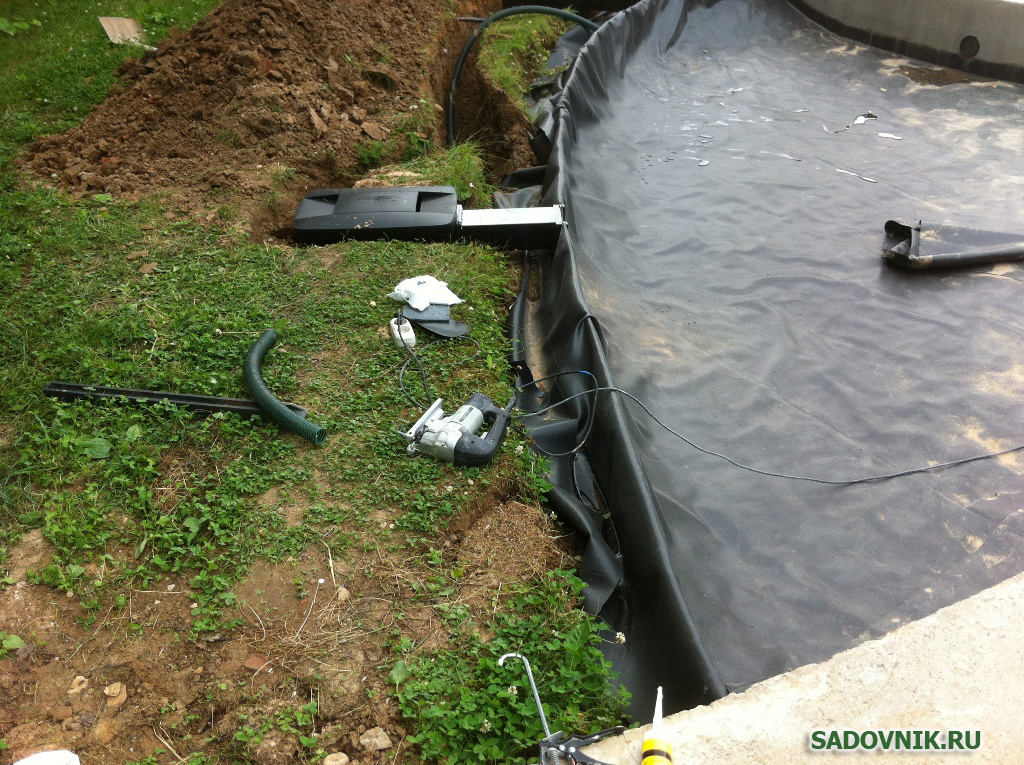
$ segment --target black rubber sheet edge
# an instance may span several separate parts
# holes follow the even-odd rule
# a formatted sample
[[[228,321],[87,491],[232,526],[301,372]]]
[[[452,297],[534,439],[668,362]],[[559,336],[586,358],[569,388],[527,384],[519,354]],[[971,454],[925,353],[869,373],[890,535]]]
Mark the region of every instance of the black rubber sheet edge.
[[[566,403],[572,425],[570,438],[545,439],[544,428],[532,427],[530,433],[550,451],[552,446],[573,447],[572,439],[592,416],[586,452],[615,526],[617,555],[602,537],[599,515],[580,498],[570,459],[553,459],[551,478],[555,486],[548,500],[564,522],[572,524],[588,541],[580,573],[587,585],[585,608],[604,619],[612,633],[623,632],[625,643],[609,640],[602,649],[633,697],[628,712],[639,722],[652,718],[656,687],[664,686],[666,713],[709,703],[727,694],[727,688],[713,666],[670,567],[665,564],[669,547],[657,517],[655,498],[632,438],[633,420],[619,396],[604,393],[593,407],[590,397],[577,398]],[[552,119],[543,126],[552,146],[542,204],[566,204],[571,230],[573,226],[569,180],[561,173],[560,160],[571,149],[576,124],[601,117],[592,106],[604,95],[605,72],[620,72],[628,58],[643,46],[671,47],[681,33],[694,0],[646,0],[609,20],[582,49],[563,91],[553,102]],[[614,386],[597,322],[588,310],[575,268],[576,244],[564,233],[555,250],[540,257],[540,301],[531,319],[539,325],[541,359],[527,359],[536,375],[587,369],[601,386]],[[583,375],[568,375],[552,381],[549,404],[594,385]],[[558,430],[557,420],[548,427]]]
[[[670,568],[662,564],[668,556],[668,546],[655,509],[655,500],[631,436],[632,421],[620,398],[604,393],[595,408],[587,455],[604,496],[616,528],[621,559],[611,555],[608,545],[593,538],[599,532],[592,520],[582,527],[579,511],[574,517],[565,511],[574,509],[570,470],[564,462],[554,465],[552,504],[564,522],[574,523],[590,539],[580,574],[591,587],[586,605],[607,622],[611,631],[625,634],[625,644],[606,643],[604,653],[634,696],[629,712],[638,720],[648,720],[653,712],[654,690],[660,684],[666,687],[666,710],[683,709],[710,702],[725,695],[727,690],[713,667]],[[584,369],[592,373],[601,386],[615,385],[608,368],[598,327],[588,312],[575,277],[570,244],[563,240],[550,259],[542,262],[542,306],[556,306],[560,316],[552,316],[544,368],[554,370]],[[587,388],[586,380],[577,387],[562,381],[555,389],[566,397]],[[620,521],[628,513],[629,524]]]

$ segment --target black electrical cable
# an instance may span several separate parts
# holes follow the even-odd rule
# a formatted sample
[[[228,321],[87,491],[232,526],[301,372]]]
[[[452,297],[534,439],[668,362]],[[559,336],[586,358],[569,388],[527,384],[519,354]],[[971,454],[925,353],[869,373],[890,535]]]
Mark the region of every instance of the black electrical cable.
[[[416,363],[421,375],[422,384],[427,397],[431,399],[431,391],[428,383],[424,366],[418,356],[412,349],[401,332],[402,323],[410,321],[402,315],[401,310],[398,310],[395,317],[398,322],[398,337],[400,338],[405,349]],[[406,398],[416,406],[420,408],[427,408],[413,398],[404,385],[404,374],[409,362],[408,359],[399,372],[399,386]]]
[[[600,515],[600,511],[593,500],[584,494],[579,485],[577,477],[577,464],[579,453],[573,453],[570,459],[569,472],[572,488],[575,496],[585,503],[594,513]]]
[[[595,417],[593,411],[584,428],[584,432],[572,449],[561,453],[553,453],[547,451],[535,443],[537,450],[546,456],[556,458],[574,456],[584,446],[592,430]],[[586,374],[592,379],[596,390],[599,384],[595,376],[586,370],[573,370],[569,371],[556,373],[535,379],[521,386],[517,386],[517,391],[521,391],[528,387],[537,385],[537,383],[567,375]],[[520,416],[525,417],[536,413],[530,412]],[[593,391],[585,391],[582,393],[589,393]],[[562,401],[575,397],[571,396]]]
[[[446,115],[446,124],[448,147],[454,147],[456,143],[455,126],[455,113],[457,89],[464,66],[474,45],[490,23],[515,15],[524,14],[540,14],[551,15],[571,21],[593,32],[599,28],[598,24],[571,12],[556,8],[541,6],[526,5],[503,9],[482,20],[480,24],[466,43],[457,61],[451,82]]]
[[[773,472],[760,469],[740,463],[725,455],[701,446],[671,428],[650,411],[646,405],[635,396],[627,391],[613,386],[599,386],[592,389],[568,396],[558,403],[534,412],[519,414],[520,418],[543,414],[560,406],[566,401],[588,395],[594,396],[603,391],[619,393],[634,401],[661,427],[700,452],[722,459],[739,468],[756,474],[792,480],[797,480],[829,485],[845,486],[892,479],[920,473],[929,472],[1013,453],[1024,449],[1024,444],[1002,451],[986,453],[930,466],[920,467],[897,472],[847,480],[835,480]],[[593,376],[591,372],[579,369],[576,373]],[[564,372],[554,376],[573,373]]]
[[[415,407],[426,410],[427,406],[414,398],[404,385],[404,376],[411,362],[415,360],[421,373],[421,377],[425,392],[430,399],[432,396],[422,362],[419,357],[403,339],[403,344],[410,357],[405,362],[399,370],[399,385],[402,392],[405,396]],[[465,335],[450,339],[471,341],[476,347],[476,353],[453,363],[457,366],[472,361],[480,356],[482,349],[479,342],[473,338]],[[420,350],[421,354],[442,341],[440,338],[423,346]]]

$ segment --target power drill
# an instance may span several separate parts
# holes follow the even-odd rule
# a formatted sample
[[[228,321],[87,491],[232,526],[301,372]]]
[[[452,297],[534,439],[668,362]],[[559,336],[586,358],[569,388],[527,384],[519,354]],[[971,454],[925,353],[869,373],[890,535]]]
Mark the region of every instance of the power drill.
[[[438,398],[403,436],[408,441],[407,452],[411,455],[423,453],[459,466],[478,467],[488,464],[493,458],[503,439],[510,420],[514,399],[504,408],[497,407],[488,396],[480,393],[473,393],[464,405],[454,413],[446,416],[442,408],[442,399]],[[483,437],[476,436],[477,431],[486,423],[490,427]]]

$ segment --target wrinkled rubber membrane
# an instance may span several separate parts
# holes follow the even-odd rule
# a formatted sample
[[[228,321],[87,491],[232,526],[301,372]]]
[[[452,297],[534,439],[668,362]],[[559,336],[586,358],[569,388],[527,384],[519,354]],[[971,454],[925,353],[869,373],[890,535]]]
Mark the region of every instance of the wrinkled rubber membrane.
[[[528,358],[535,375],[582,368],[640,397],[663,421],[702,445],[758,469],[832,479],[853,479],[967,457],[1024,443],[1024,268],[1011,263],[966,271],[908,272],[883,264],[884,224],[888,219],[925,220],[971,230],[1021,234],[1024,207],[1024,87],[995,81],[921,86],[901,72],[918,63],[844,40],[820,28],[781,0],[645,0],[606,24],[584,48],[556,108],[543,204],[565,203],[568,226],[557,251],[542,260],[537,306],[530,316]],[[568,401],[563,412],[593,424],[583,456],[557,459],[554,505],[590,539],[582,573],[592,584],[587,603],[628,639],[606,651],[634,695],[633,714],[649,720],[657,684],[666,687],[666,711],[690,707],[883,634],[1024,570],[1022,453],[894,480],[838,487],[757,475],[696,450],[671,435],[617,394]],[[572,446],[579,429],[553,420],[535,432],[549,451]],[[584,390],[593,383],[580,374],[552,381],[554,399]]]

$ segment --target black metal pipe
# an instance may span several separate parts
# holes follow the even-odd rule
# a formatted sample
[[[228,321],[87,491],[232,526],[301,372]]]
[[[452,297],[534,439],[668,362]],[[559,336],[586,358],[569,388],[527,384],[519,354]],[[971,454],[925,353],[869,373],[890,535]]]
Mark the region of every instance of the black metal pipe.
[[[47,384],[43,391],[44,395],[67,402],[78,400],[102,400],[125,401],[131,403],[156,403],[167,401],[175,405],[192,411],[205,413],[232,412],[246,419],[256,416],[265,416],[265,412],[253,401],[249,399],[232,398],[126,388],[71,383],[54,381]],[[303,418],[309,413],[306,409],[295,404],[283,404],[296,416]]]
[[[922,255],[920,251],[921,241],[921,221],[914,226],[908,226],[895,221],[887,221],[885,228],[887,234],[900,238],[899,242],[883,250],[883,257],[886,261],[903,268],[918,270],[946,268],[956,268],[1024,260],[1024,241],[976,252],[959,252]]]

